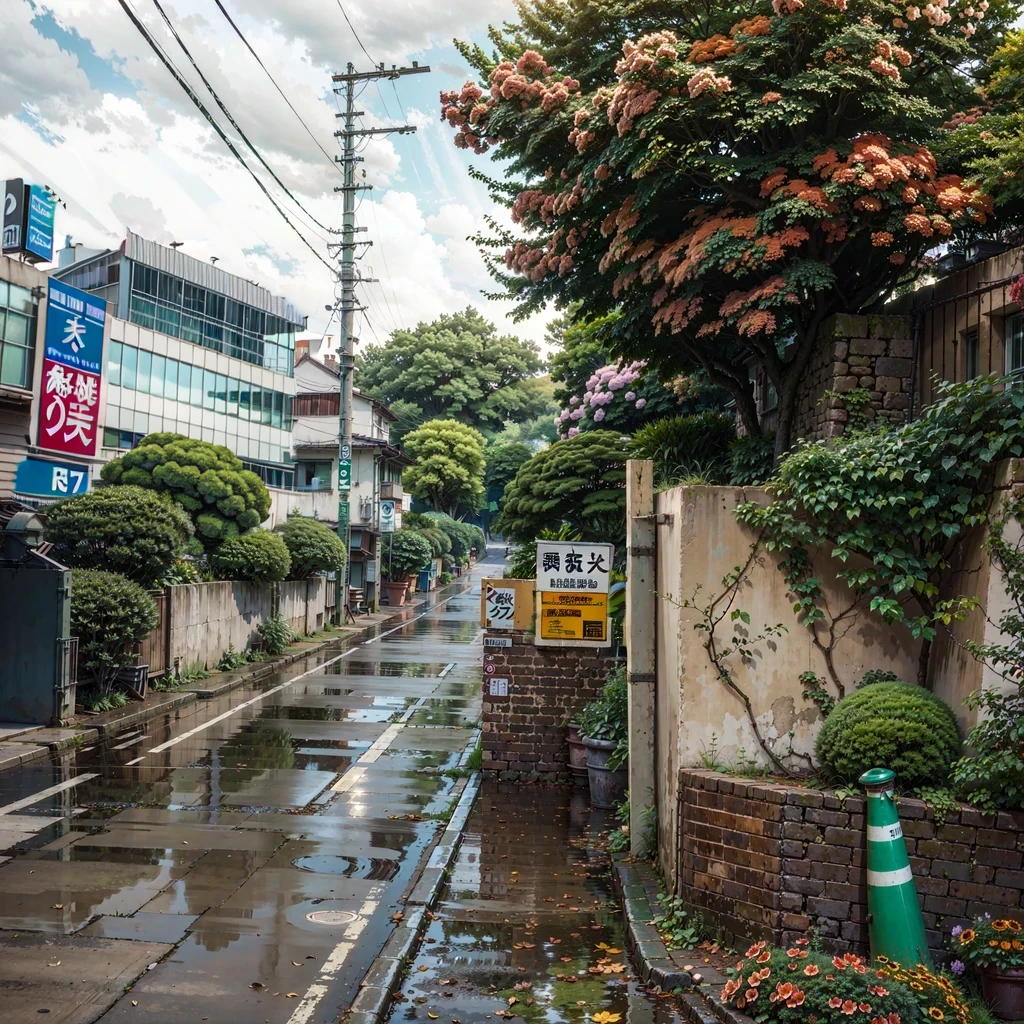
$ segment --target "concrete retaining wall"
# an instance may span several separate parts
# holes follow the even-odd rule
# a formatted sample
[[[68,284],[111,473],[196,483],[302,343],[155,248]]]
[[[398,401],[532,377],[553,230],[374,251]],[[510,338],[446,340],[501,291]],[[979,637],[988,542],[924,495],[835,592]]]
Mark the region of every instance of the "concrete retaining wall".
[[[679,774],[679,892],[716,927],[737,938],[762,938],[787,947],[815,927],[829,949],[867,951],[864,798],[852,796],[842,800],[831,794],[798,787],[747,780],[712,772],[684,769]],[[940,955],[951,928],[981,913],[1019,916],[1024,910],[1024,813],[986,814],[966,806],[945,815],[941,822],[921,800],[899,798],[898,809],[931,950]]]
[[[328,582],[324,577],[315,577],[307,580],[283,582],[279,584],[279,612],[297,632],[312,633],[322,628],[325,620]]]

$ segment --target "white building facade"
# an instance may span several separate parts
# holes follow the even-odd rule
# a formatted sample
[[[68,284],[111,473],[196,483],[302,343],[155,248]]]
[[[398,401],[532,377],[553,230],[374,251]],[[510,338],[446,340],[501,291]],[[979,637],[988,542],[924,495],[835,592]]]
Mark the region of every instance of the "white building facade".
[[[350,504],[351,535],[349,573],[349,587],[363,591],[365,605],[376,608],[380,591],[381,532],[380,509],[382,500],[394,502],[396,530],[400,526],[404,494],[401,483],[402,470],[410,462],[390,440],[390,428],[397,419],[387,407],[354,390]],[[272,518],[281,521],[293,510],[321,519],[333,527],[338,525],[338,470],[340,375],[332,361],[323,362],[305,353],[296,363],[293,438],[296,480],[294,493],[276,495]]]

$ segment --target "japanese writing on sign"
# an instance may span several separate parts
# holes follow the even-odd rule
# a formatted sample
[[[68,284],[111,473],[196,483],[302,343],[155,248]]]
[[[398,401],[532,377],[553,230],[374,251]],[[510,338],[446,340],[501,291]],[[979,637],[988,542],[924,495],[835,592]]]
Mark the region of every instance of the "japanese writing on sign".
[[[486,627],[499,630],[506,629],[510,630],[514,628],[515,610],[515,590],[511,588],[498,588],[487,585],[485,595],[486,602],[485,623]]]
[[[614,547],[609,544],[586,544],[580,543],[539,541],[537,545],[537,591],[588,591],[607,594],[609,590]]]
[[[105,301],[57,281],[50,280],[48,292],[42,394],[39,418],[38,443],[42,449],[83,456],[94,456],[98,444]]]

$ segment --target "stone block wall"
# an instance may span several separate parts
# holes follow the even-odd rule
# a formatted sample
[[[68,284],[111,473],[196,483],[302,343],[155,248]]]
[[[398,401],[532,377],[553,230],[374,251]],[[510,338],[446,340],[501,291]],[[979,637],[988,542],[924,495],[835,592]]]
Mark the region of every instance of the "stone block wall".
[[[485,778],[524,782],[569,782],[566,721],[582,704],[598,696],[616,660],[602,649],[535,646],[532,631],[489,631],[485,633],[483,698],[482,767]],[[507,697],[491,694],[491,680],[507,680]],[[486,638],[510,638],[512,647],[487,647]]]
[[[799,787],[745,780],[702,770],[680,770],[679,865],[680,892],[689,904],[702,912],[711,923],[737,939],[762,938],[787,947],[814,926],[832,951],[867,950],[865,800],[859,796],[846,798]],[[987,814],[965,807],[946,815],[940,824],[923,801],[900,798],[898,807],[930,948],[941,957],[951,928],[981,913],[1024,915],[1024,813]]]
[[[817,439],[835,437],[844,433],[849,422],[860,416],[868,420],[883,419],[895,424],[904,422],[910,403],[912,372],[911,318],[896,316],[865,316],[841,314],[830,318],[822,327],[820,343],[809,364],[796,411],[794,433],[796,437]],[[855,408],[841,396],[862,388],[871,393],[868,406]],[[825,398],[825,391],[838,392],[840,397]]]

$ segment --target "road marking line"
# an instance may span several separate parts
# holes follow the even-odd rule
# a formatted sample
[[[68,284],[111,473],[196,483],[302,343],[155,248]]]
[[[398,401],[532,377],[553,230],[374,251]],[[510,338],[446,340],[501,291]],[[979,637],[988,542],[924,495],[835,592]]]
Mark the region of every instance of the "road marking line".
[[[127,762],[126,761],[126,766],[132,766],[137,764],[146,758],[145,754]]]
[[[183,741],[232,716],[238,712],[261,701],[267,697],[273,695],[290,686],[303,678],[327,667],[354,653],[358,649],[353,647],[339,655],[287,681],[237,705],[232,708],[184,733],[150,749],[145,756],[163,751]]]
[[[327,983],[336,978],[352,949],[356,947],[358,939],[379,905],[378,900],[368,899],[363,904],[355,921],[348,925],[341,940],[324,962],[316,981],[310,984],[302,999],[288,1019],[288,1024],[308,1024],[312,1017],[320,1000],[328,993],[329,987]],[[379,891],[380,887],[376,887],[373,892]]]
[[[39,802],[49,796],[54,795],[75,787],[82,783],[98,777],[98,773],[85,773],[40,791],[35,794],[7,804],[0,807],[0,815],[7,815]]]
[[[438,675],[438,678],[444,678],[448,673],[451,669],[455,667],[455,663],[448,663],[442,670]]]

